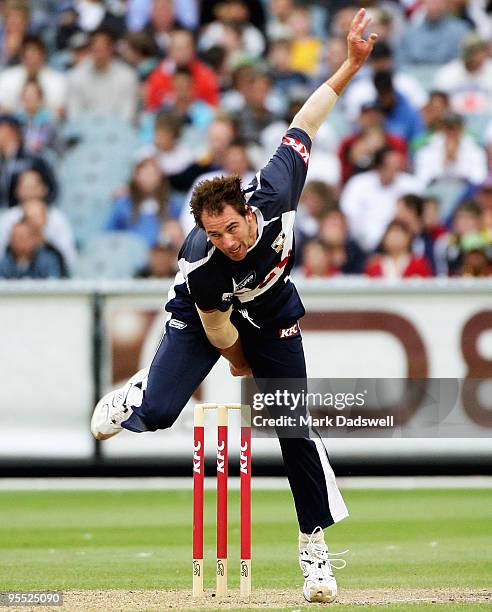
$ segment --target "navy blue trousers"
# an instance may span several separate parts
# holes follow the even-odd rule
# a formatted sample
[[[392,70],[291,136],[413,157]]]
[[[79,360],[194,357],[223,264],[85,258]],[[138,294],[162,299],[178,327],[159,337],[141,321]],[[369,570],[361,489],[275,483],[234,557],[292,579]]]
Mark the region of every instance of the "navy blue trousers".
[[[151,364],[141,406],[133,406],[133,414],[122,426],[134,432],[153,431],[171,427],[195,391],[220,357],[218,351],[210,344],[199,321],[192,323],[181,329],[172,326],[168,320],[163,338]],[[300,530],[305,533],[310,533],[318,526],[325,528],[346,517],[348,513],[335,481],[326,450],[320,438],[307,438],[279,438],[283,461],[294,499]],[[235,312],[233,321],[239,332],[244,352],[252,369],[254,379],[283,378],[306,379],[306,368],[301,333],[281,338],[277,330],[259,330]],[[297,323],[293,320],[286,328]]]

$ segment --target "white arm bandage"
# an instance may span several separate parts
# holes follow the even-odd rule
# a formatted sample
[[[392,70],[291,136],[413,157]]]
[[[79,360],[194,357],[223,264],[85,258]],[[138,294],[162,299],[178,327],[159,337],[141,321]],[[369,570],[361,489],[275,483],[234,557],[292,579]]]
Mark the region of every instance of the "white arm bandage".
[[[313,139],[319,128],[337,101],[338,97],[334,91],[327,83],[323,83],[317,90],[315,90],[295,116],[289,128],[298,128],[302,129]]]
[[[208,339],[217,349],[228,349],[238,340],[238,332],[234,325],[230,321],[232,306],[225,312],[218,310],[207,312],[202,311],[197,308],[201,320]]]

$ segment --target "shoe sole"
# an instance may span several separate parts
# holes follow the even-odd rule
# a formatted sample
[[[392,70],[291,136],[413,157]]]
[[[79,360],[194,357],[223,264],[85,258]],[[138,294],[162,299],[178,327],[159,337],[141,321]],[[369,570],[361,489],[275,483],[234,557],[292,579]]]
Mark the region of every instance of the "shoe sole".
[[[109,439],[120,433],[119,431],[111,434],[104,434],[99,432],[97,433],[92,432],[93,435],[96,440],[101,441]]]
[[[331,589],[327,587],[312,587],[310,591],[310,596],[309,601],[313,603],[332,603],[336,600],[337,593]]]

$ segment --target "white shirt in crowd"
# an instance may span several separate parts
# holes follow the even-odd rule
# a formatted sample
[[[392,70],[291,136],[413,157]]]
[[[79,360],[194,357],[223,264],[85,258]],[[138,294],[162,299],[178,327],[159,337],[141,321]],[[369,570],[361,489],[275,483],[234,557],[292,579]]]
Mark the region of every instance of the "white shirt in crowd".
[[[430,139],[429,143],[420,149],[415,155],[415,173],[423,185],[427,186],[434,180],[443,178],[466,179],[475,184],[483,182],[488,174],[486,153],[467,133],[461,136],[455,160],[451,162],[446,162],[445,139],[443,133],[437,133]]]
[[[73,269],[77,258],[77,254],[73,232],[70,224],[64,213],[58,209],[53,207],[49,207],[46,222],[43,233],[44,239],[59,251],[65,261],[69,270]],[[15,206],[0,215],[0,259],[4,255],[9,243],[13,227],[25,215],[21,206]]]
[[[483,114],[492,113],[492,59],[486,60],[479,71],[472,73],[467,71],[462,60],[458,59],[445,65],[437,72],[434,84],[435,89],[446,92],[450,95],[451,105],[454,111],[464,115],[471,114]]]
[[[134,119],[137,110],[138,88],[137,78],[134,70],[119,60],[112,60],[108,68],[102,71],[96,70],[92,59],[87,59],[69,72],[68,99],[68,115],[72,118],[83,113],[95,113],[114,114],[130,121]]]
[[[27,70],[23,65],[19,65],[3,70],[0,74],[0,106],[5,110],[13,112],[17,111],[21,103],[21,97],[22,91],[27,79]],[[65,108],[67,97],[67,80],[66,75],[49,67],[45,66],[38,72],[38,81],[43,91],[46,105],[52,112],[58,113]]]
[[[347,218],[350,234],[358,243],[365,252],[372,252],[377,248],[388,225],[393,219],[398,198],[406,194],[421,194],[422,186],[419,180],[413,175],[403,172],[398,173],[392,183],[383,186],[378,171],[373,170],[354,175],[347,183],[341,195],[340,206]]]

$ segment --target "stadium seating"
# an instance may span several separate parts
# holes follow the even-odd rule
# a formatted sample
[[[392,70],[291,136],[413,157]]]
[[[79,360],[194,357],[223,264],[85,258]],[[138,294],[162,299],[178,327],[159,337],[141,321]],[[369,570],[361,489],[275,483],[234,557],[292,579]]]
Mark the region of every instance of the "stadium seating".
[[[148,246],[141,238],[130,232],[106,232],[93,237],[88,240],[80,256],[73,275],[79,278],[125,279],[134,276],[136,272],[146,264],[148,253]]]

